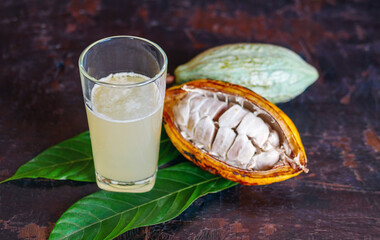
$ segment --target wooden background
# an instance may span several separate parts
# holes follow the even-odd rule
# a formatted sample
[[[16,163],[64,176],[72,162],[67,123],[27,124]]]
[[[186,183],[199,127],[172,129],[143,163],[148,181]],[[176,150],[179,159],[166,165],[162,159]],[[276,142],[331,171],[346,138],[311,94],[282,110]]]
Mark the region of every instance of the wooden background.
[[[284,182],[258,187],[237,186],[219,193],[202,197],[180,216],[166,223],[131,231],[116,239],[372,239],[380,239],[380,120],[380,1],[340,1],[336,0],[290,1],[281,0],[271,1],[174,1],[43,1],[1,0],[0,7],[0,180],[10,177],[18,167],[48,147],[88,129],[78,73],[77,61],[80,53],[90,43],[107,36],[125,34],[146,37],[162,46],[169,58],[169,73],[173,73],[175,67],[187,61],[205,49],[226,43],[241,42],[260,42],[271,43],[291,48],[319,70],[320,78],[303,94],[290,102],[279,105],[293,120],[300,132],[309,160],[310,173]],[[60,215],[77,200],[98,189],[95,184],[66,181],[32,180],[25,179],[0,184],[0,239],[46,239]]]

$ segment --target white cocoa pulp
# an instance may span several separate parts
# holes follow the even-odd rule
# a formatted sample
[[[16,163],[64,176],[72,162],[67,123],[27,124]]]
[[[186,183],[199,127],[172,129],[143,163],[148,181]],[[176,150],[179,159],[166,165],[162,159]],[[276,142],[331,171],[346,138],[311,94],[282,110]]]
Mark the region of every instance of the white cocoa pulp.
[[[279,126],[273,117],[252,103],[241,97],[201,90],[184,89],[189,93],[177,103],[174,109],[174,116],[177,126],[180,130],[183,137],[197,147],[207,152],[216,158],[232,166],[243,169],[257,171],[263,171],[272,169],[279,166],[288,165],[296,168],[295,160],[291,156],[291,152],[287,139],[283,135]]]

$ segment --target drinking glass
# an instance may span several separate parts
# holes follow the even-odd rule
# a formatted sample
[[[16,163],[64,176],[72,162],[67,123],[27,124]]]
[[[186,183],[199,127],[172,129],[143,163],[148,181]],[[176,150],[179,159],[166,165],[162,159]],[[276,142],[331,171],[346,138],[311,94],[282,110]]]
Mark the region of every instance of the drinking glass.
[[[153,188],[156,176],[162,121],[162,114],[165,91],[167,64],[167,57],[163,50],[156,44],[143,38],[131,36],[115,36],[99,40],[86,48],[82,53],[79,59],[80,76],[90,133],[95,169],[96,180],[99,188],[110,191],[123,192],[146,192]]]

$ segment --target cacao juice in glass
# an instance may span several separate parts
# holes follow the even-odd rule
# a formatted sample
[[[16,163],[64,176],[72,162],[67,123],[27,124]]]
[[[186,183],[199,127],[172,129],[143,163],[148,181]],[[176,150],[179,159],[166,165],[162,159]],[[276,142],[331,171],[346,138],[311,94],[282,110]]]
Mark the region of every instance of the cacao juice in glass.
[[[100,40],[87,47],[80,56],[79,65],[82,87],[89,126],[95,168],[96,180],[99,188],[110,191],[123,192],[145,192],[152,189],[155,182],[159,149],[167,66],[167,59],[165,53],[157,44],[142,38],[130,36],[116,36]]]

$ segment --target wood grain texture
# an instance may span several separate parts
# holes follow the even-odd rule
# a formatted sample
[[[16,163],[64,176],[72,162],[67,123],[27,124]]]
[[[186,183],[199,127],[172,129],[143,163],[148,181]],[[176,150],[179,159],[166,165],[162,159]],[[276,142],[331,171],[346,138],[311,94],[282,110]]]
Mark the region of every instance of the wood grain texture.
[[[166,223],[132,230],[116,239],[369,239],[380,239],[380,155],[379,151],[380,123],[380,2],[371,0],[355,1],[322,0],[308,1],[223,1],[219,0],[203,1],[87,1],[22,1],[2,0],[0,6],[0,181],[9,177],[23,164],[48,147],[86,130],[87,124],[77,66],[78,56],[86,46],[98,39],[112,35],[127,34],[148,38],[162,46],[169,58],[169,73],[173,74],[175,67],[186,62],[205,49],[226,43],[245,42],[259,42],[272,43],[291,48],[319,70],[320,78],[303,94],[290,102],[278,105],[293,121],[299,130],[308,158],[309,174],[302,174],[291,180],[266,186],[237,186],[219,193],[206,196],[198,200],[180,216]],[[65,181],[31,180],[18,180],[0,185],[0,239],[46,239],[60,215],[73,203],[97,189],[94,184]]]

